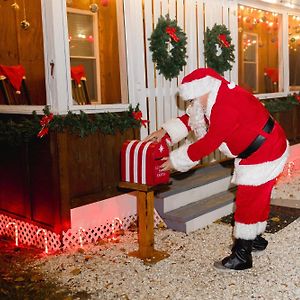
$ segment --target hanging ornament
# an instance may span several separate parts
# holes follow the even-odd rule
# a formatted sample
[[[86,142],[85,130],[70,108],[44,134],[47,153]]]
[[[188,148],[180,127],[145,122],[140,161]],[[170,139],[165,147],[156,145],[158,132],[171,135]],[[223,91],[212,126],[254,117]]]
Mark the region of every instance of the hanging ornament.
[[[242,33],[243,32],[243,28],[241,27],[238,28],[239,33]]]
[[[101,0],[100,2],[102,6],[108,6],[109,2],[109,0]]]
[[[16,10],[19,10],[20,6],[19,8],[19,5],[15,2],[10,6]]]
[[[21,28],[25,30],[26,30],[30,27],[30,23],[26,20],[22,20],[20,24]]]
[[[27,20],[26,16],[26,12],[25,1],[23,0],[23,9],[24,17],[23,15],[24,19],[21,21],[20,25],[22,29],[26,30],[30,27],[30,23]]]
[[[95,3],[91,3],[89,7],[90,11],[93,13],[97,13],[99,9],[98,5]]]
[[[293,44],[296,40],[294,37],[290,39],[290,40]]]

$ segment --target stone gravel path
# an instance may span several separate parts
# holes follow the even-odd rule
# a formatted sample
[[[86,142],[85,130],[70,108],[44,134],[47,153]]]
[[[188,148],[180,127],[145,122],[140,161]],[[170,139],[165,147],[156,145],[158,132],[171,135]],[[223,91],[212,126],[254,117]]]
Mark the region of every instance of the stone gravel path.
[[[124,236],[120,237],[119,243],[108,243],[91,246],[87,246],[83,251],[70,252],[39,259],[34,264],[36,269],[43,273],[49,280],[55,281],[74,292],[84,292],[91,299],[188,299],[268,299],[272,300],[281,299],[300,299],[300,218],[275,234],[264,234],[269,241],[269,245],[264,254],[254,258],[254,266],[251,270],[220,273],[212,267],[213,262],[222,258],[229,253],[229,246],[231,242],[231,226],[224,224],[213,224],[205,228],[187,235],[169,230],[155,230],[155,249],[169,252],[170,257],[152,266],[145,265],[139,260],[125,254],[137,248],[137,236],[135,232],[126,231]]]

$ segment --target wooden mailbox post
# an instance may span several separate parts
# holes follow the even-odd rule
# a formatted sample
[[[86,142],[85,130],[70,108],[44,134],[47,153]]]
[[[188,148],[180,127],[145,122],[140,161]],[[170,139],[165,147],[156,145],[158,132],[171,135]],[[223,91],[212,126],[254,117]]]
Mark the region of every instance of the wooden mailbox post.
[[[128,255],[140,258],[146,263],[155,263],[165,258],[170,257],[168,253],[162,251],[158,251],[154,249],[154,194],[155,186],[149,186],[144,184],[140,184],[127,182],[120,182],[119,187],[137,191],[137,204],[138,226],[138,238],[139,250],[129,253]]]

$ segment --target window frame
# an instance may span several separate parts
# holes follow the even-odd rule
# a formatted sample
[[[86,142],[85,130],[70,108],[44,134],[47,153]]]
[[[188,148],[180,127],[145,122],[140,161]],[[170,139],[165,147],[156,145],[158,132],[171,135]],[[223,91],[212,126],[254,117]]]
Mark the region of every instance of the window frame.
[[[92,57],[80,56],[71,56],[70,54],[70,60],[73,58],[77,58],[95,60],[96,70],[96,81],[97,85],[96,88],[96,92],[97,98],[93,101],[95,105],[101,105],[101,90],[100,75],[100,71],[101,67],[100,64],[99,47],[98,42],[94,42],[94,56]],[[71,13],[81,15],[85,15],[92,16],[93,20],[93,28],[94,40],[97,41],[99,40],[98,23],[98,15],[89,11],[90,10],[85,10],[67,7],[67,13]],[[74,103],[73,99],[72,97],[70,105],[69,106],[75,105],[73,106],[79,105]]]
[[[292,10],[282,6],[274,4],[263,2],[258,3],[258,1],[250,0],[242,1],[244,0],[237,0],[237,12],[239,5],[251,7],[263,10],[280,14],[282,18],[282,24],[278,30],[278,37],[283,41],[279,43],[278,52],[279,62],[278,67],[279,73],[279,77],[278,90],[281,92],[269,93],[265,93],[255,94],[256,97],[260,99],[264,99],[287,96],[290,92],[289,87],[289,67],[284,67],[289,65],[288,46],[288,14],[296,9]],[[240,58],[236,57],[236,63],[239,64],[239,59]],[[238,45],[238,39],[235,44]],[[238,17],[238,12],[235,16]],[[286,31],[283,30],[286,28]]]
[[[294,86],[290,85],[290,79],[289,77],[288,86],[290,93],[299,92],[300,90],[300,85]],[[298,12],[298,14],[293,12],[289,12],[287,15],[287,26],[289,26],[289,19],[290,15],[292,17],[296,17],[300,18],[300,12]],[[287,40],[287,43],[289,43],[289,37]],[[288,68],[289,72],[290,71],[289,67],[290,65],[289,63]],[[289,56],[289,48],[288,50],[288,58]]]
[[[121,83],[121,96],[120,103],[116,104],[76,105],[72,105],[72,93],[70,69],[69,45],[68,36],[67,11],[66,0],[41,0],[42,21],[43,31],[44,55],[45,78],[46,98],[46,104],[54,114],[67,114],[69,110],[76,114],[83,110],[85,113],[118,112],[127,110],[130,103],[129,101],[127,81],[127,61],[126,54],[123,5],[123,1],[116,1],[117,5],[118,35],[119,33],[119,50],[120,62],[125,62],[120,65]],[[39,115],[43,114],[44,105],[0,105],[0,114],[31,114],[34,110]],[[51,72],[51,66],[54,62],[53,72]]]

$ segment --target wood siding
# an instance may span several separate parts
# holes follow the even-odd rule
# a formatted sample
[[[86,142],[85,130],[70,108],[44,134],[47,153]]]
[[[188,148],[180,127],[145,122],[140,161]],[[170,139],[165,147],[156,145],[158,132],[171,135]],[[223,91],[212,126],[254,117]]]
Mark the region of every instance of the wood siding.
[[[17,10],[12,7],[12,1],[1,1],[0,10],[1,19],[0,20],[0,64],[7,65],[15,65],[22,64],[26,71],[26,81],[33,105],[46,105],[45,79],[44,62],[43,37],[41,10],[41,0],[24,0],[27,19],[31,26],[26,30],[22,29],[20,25],[21,21],[24,19],[23,10],[23,2],[18,0],[19,9]],[[4,104],[3,99],[0,99],[0,104]]]
[[[70,224],[70,210],[75,207],[94,202],[121,194],[117,187],[120,180],[120,167],[119,162],[121,146],[126,139],[139,139],[138,130],[130,129],[123,133],[119,132],[115,135],[105,135],[98,133],[82,138],[69,133],[53,133],[39,140],[19,146],[10,146],[5,143],[0,143],[0,178],[0,212],[45,227],[58,233],[69,228]]]

